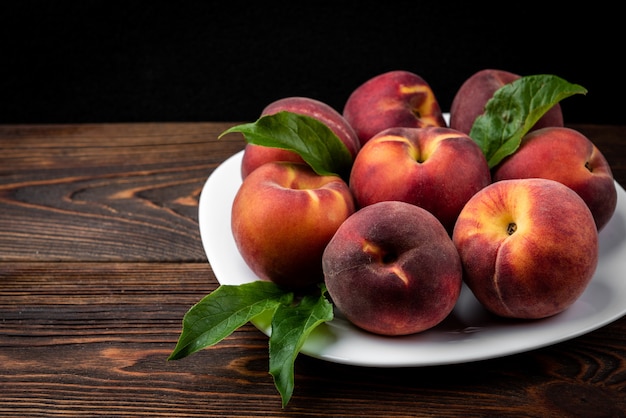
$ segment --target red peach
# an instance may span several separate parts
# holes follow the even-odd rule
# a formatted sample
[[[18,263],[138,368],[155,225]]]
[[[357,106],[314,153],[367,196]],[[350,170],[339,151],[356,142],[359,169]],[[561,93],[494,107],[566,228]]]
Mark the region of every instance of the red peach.
[[[388,72],[375,76],[359,86],[351,93],[346,102],[342,113],[344,117],[356,132],[362,146],[372,137],[385,129],[395,127],[406,127],[447,126],[439,104],[431,87],[421,76],[407,71],[398,70]]]
[[[462,279],[462,270],[459,255],[450,237],[439,221],[427,211],[414,205],[398,201],[387,201],[371,205],[356,212],[343,223],[327,246],[322,258],[325,281],[329,295],[337,307],[354,325],[373,333],[392,336],[416,333],[433,327],[442,321],[453,309],[460,294]]]
[[[536,177],[552,179],[561,182],[579,194],[589,207],[594,217],[598,230],[602,229],[608,222],[616,209],[617,201],[617,192],[611,168],[605,157],[589,138],[574,129],[563,127],[548,127],[531,132],[523,138],[520,146],[515,153],[507,157],[493,169],[493,181],[508,179]]]
[[[390,128],[379,133],[364,145],[354,162],[350,176],[349,183],[358,207],[362,207],[386,200],[399,200],[419,206],[434,214],[450,233],[458,215],[464,205],[471,196],[491,182],[491,175],[485,156],[475,142],[468,136],[458,131],[443,127],[428,127],[424,128]]]

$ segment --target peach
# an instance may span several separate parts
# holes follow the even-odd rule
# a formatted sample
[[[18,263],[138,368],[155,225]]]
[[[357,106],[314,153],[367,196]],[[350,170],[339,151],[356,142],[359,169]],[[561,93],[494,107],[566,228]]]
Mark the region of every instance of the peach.
[[[464,271],[464,280],[477,299],[486,309],[499,316],[520,319],[538,319],[555,315],[567,309],[579,298],[592,278],[598,262],[598,234],[592,214],[583,200],[572,190],[561,183],[550,179],[532,178],[499,181],[487,186],[471,198],[461,212],[454,229],[452,239],[460,255]]]
[[[450,122],[449,126],[462,132],[469,134],[476,118],[484,113],[485,107],[487,103],[498,89],[520,78],[520,75],[507,71],[495,69],[485,69],[475,73],[466,80],[457,91],[453,99],[450,110]],[[549,126],[563,126],[564,122],[562,113],[561,106],[557,103],[537,121],[531,130]]]
[[[421,76],[407,71],[397,70],[380,74],[368,80],[353,90],[346,102],[342,113],[344,117],[356,132],[362,146],[374,135],[385,129],[393,127],[419,127],[434,126],[447,127],[441,108],[431,87]]]
[[[509,179],[535,177],[552,179],[561,182],[579,194],[589,207],[594,217],[598,230],[602,229],[608,222],[616,209],[617,201],[617,192],[611,168],[605,157],[589,138],[574,129],[563,127],[547,127],[528,133],[522,140],[520,146],[515,153],[507,157],[493,169],[493,181]]]
[[[301,289],[324,280],[321,265],[322,253],[339,226],[355,209],[353,200],[346,182],[339,177],[317,175],[308,165],[288,162],[268,162],[252,172],[244,179],[235,197],[231,212],[231,228],[236,245],[244,261],[260,279],[272,281],[279,285],[292,289]]]
[[[439,221],[427,211],[414,205],[398,201],[385,201],[360,209],[343,223],[327,246],[322,259],[324,276],[329,295],[341,313],[356,326],[372,333],[391,336],[412,334],[432,328],[448,316],[459,298],[462,282],[462,269],[459,255],[450,237]]]
[[[360,149],[360,143],[352,127],[339,112],[326,103],[311,98],[294,96],[280,99],[269,104],[262,111],[261,116],[271,115],[281,111],[286,111],[314,118],[328,126],[343,143],[354,158]],[[302,158],[295,152],[283,149],[266,147],[260,145],[246,144],[242,160],[241,171],[242,179],[257,167],[269,161],[279,161],[304,162]]]
[[[443,127],[428,127],[424,128],[390,128],[379,133],[364,145],[354,161],[349,180],[349,185],[359,208],[386,200],[399,200],[419,206],[434,214],[450,233],[462,208],[471,196],[491,182],[491,174],[485,156],[475,142],[468,136],[458,131]]]

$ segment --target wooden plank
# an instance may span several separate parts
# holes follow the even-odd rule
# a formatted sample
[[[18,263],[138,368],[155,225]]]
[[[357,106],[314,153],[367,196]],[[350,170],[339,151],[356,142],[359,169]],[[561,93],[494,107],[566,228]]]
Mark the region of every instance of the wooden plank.
[[[625,410],[626,364],[620,360],[626,356],[626,320],[620,320],[591,334],[554,346],[504,358],[466,364],[417,368],[371,368],[336,364],[301,355],[297,358],[294,396],[284,411],[268,370],[267,337],[248,324],[218,344],[178,361],[166,361],[178,338],[183,315],[191,305],[218,285],[207,263],[4,263],[0,263],[2,278],[0,296],[0,415],[45,416],[298,416],[411,416],[422,415],[479,416],[489,415],[538,416],[597,416],[598,410],[618,416]]]
[[[200,244],[197,220],[197,201],[203,185],[215,167],[243,147],[243,139],[237,135],[218,141],[217,136],[229,125],[223,124],[120,124],[106,125],[0,127],[0,256],[0,261],[90,261],[152,260],[195,261],[206,260]]]

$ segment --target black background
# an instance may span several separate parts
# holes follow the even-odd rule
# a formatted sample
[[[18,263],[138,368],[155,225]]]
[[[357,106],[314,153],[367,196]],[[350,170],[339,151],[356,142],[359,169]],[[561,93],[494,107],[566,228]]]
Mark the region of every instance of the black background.
[[[623,124],[624,72],[621,62],[624,48],[620,12],[597,2],[586,7],[546,11],[541,4],[505,5],[498,10],[471,2],[455,3],[434,1],[295,1],[261,2],[232,0],[224,2],[178,1],[83,1],[9,1],[0,5],[0,124],[170,121],[246,121],[256,119],[264,106],[275,99],[290,96],[307,96],[322,100],[340,111],[350,92],[369,78],[388,70],[403,69],[417,73],[431,85],[443,109],[448,110],[455,91],[468,76],[483,68],[500,68],[523,75],[545,73],[555,74],[588,88],[589,94],[570,97],[562,102],[566,123],[594,123]]]

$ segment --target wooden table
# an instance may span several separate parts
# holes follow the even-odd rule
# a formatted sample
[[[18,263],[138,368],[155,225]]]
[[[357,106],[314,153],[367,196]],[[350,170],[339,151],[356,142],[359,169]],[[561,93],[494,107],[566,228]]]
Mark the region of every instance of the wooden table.
[[[214,168],[244,145],[238,136],[218,141],[215,137],[232,124],[218,123],[119,124],[0,126],[0,416],[325,416],[359,417],[374,416],[626,416],[626,317],[574,340],[511,356],[463,364],[414,368],[371,368],[331,363],[302,355],[297,358],[294,396],[284,410],[268,370],[267,337],[249,323],[215,346],[178,361],[166,361],[180,334],[182,317],[191,306],[218,286],[201,244],[197,219],[199,191]],[[578,126],[574,126],[593,139],[612,165],[617,182],[626,186],[626,126]]]

